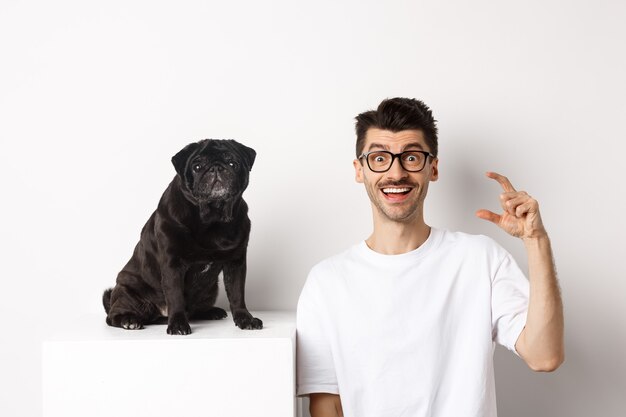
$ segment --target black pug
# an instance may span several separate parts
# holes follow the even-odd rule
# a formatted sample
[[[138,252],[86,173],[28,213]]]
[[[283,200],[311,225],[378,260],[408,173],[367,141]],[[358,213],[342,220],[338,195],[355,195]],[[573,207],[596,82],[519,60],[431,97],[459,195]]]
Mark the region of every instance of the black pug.
[[[247,246],[251,224],[247,214],[249,208],[241,196],[248,184],[249,173],[256,157],[254,150],[233,140],[218,140],[207,139],[187,145],[171,159],[177,174],[163,194],[155,211],[142,229],[139,241],[130,260],[118,275],[115,287],[104,292],[103,299],[107,325],[129,329],[141,329],[145,324],[163,323],[167,317],[167,334],[187,335],[191,333],[189,319],[211,320],[225,318],[228,314],[222,309],[214,306],[218,289],[218,274],[223,271],[224,283],[234,322],[240,329],[262,329],[262,321],[249,313],[244,300]]]

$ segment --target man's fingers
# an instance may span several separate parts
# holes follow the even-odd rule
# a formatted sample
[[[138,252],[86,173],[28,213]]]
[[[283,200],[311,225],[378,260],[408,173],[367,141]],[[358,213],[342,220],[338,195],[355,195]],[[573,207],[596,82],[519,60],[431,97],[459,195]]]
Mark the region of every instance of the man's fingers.
[[[526,203],[532,199],[526,192],[520,191],[522,192],[508,193],[504,193],[500,195],[500,198],[502,209],[512,215],[516,215],[516,211],[519,206]]]
[[[501,216],[497,214],[485,209],[481,209],[476,212],[476,216],[482,219],[490,221],[496,224],[500,224]]]
[[[526,214],[531,213],[538,213],[538,204],[535,199],[530,198],[525,202],[524,203],[517,206],[516,209],[515,213],[516,217],[521,217]]]
[[[500,174],[493,172],[488,172],[487,171],[486,176],[499,182],[503,189],[507,192],[515,192],[515,189],[510,182],[507,177],[504,176]]]
[[[516,217],[520,218],[521,217],[525,214],[529,212],[532,206],[531,206],[530,202],[526,202],[526,203],[519,205],[516,207],[515,212]]]
[[[523,196],[529,196],[527,192],[525,191],[513,191],[511,192],[504,192],[500,194],[500,198],[504,200],[508,200],[516,197]]]

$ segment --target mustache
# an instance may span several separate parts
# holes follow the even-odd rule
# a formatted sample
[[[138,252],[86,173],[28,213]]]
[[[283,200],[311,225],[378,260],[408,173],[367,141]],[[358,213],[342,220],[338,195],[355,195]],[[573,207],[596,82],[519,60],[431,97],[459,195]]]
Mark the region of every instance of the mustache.
[[[411,182],[407,181],[389,181],[382,183],[378,184],[378,188],[389,188],[387,187],[401,188],[406,187],[417,188],[417,185]]]

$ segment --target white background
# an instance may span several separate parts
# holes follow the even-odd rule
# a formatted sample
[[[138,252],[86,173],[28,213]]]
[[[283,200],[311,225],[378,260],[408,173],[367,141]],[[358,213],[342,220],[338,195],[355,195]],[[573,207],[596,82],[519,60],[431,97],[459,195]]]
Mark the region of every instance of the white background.
[[[1,183],[0,416],[40,415],[40,342],[54,329],[86,312],[102,312],[100,296],[132,253],[142,227],[175,172],[169,160],[184,144],[204,138],[235,138],[259,152],[245,196],[253,225],[250,243],[247,300],[250,309],[295,309],[298,295],[311,265],[367,236],[371,232],[370,205],[363,188],[354,182],[354,116],[393,95],[421,98],[432,107],[440,128],[440,181],[430,187],[425,219],[433,226],[493,236],[525,266],[522,244],[472,214],[479,208],[497,209],[499,187],[483,173],[494,169],[537,198],[552,239],[565,303],[567,359],[555,374],[534,374],[510,353],[500,349],[496,354],[498,405],[501,416],[622,416],[626,407],[626,276],[624,267],[626,98],[626,3],[619,1],[385,1],[262,1],[102,1],[26,2],[3,0],[0,4],[0,173]],[[222,296],[217,305],[228,306]]]

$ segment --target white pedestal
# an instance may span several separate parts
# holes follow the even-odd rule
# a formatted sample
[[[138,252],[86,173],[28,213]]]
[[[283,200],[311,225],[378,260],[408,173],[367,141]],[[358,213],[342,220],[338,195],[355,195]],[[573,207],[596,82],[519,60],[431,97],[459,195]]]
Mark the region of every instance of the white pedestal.
[[[191,322],[192,334],[185,336],[173,336],[166,334],[166,325],[151,325],[142,330],[125,330],[106,326],[104,314],[84,317],[72,324],[70,329],[62,331],[43,343],[43,417],[161,417],[193,417],[197,416],[232,417],[293,417],[295,412],[295,312],[260,311],[251,313],[263,321],[263,330],[241,330],[234,325],[231,314],[223,320]]]

